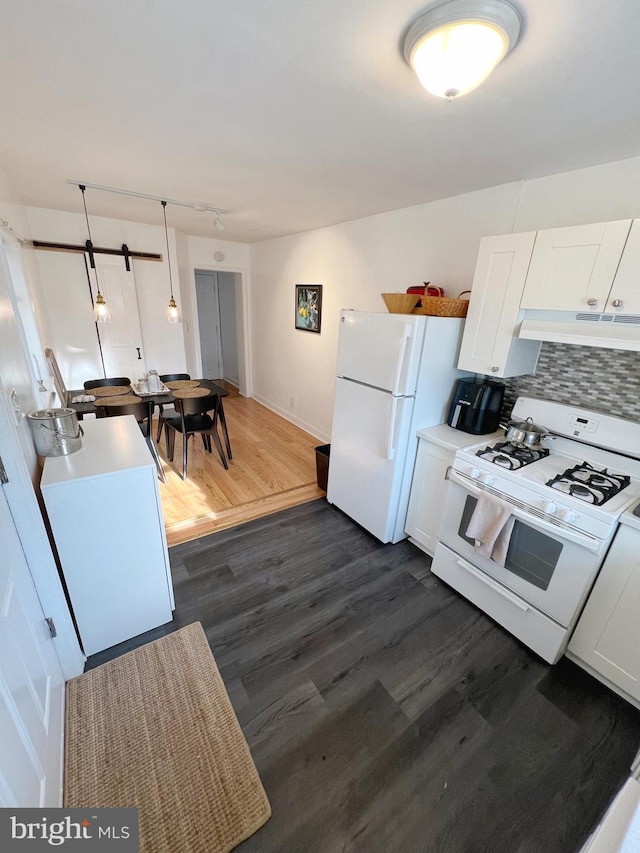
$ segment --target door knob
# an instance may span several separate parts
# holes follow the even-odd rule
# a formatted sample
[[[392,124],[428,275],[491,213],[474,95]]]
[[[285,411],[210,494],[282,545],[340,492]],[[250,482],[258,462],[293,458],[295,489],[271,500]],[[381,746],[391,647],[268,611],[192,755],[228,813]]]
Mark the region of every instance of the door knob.
[[[620,299],[614,299],[611,304],[612,304],[612,307],[617,308],[621,308],[623,304],[622,300]]]
[[[598,300],[594,298],[589,298],[587,301],[587,305],[593,307],[594,307],[598,304]]]
[[[495,373],[499,371],[499,367],[497,366],[492,366],[491,368],[491,372]]]

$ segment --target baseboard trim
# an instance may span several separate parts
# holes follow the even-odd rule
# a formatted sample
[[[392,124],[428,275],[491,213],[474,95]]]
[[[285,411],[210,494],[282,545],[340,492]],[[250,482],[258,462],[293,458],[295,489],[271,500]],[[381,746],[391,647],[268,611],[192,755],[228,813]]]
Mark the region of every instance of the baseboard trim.
[[[252,398],[272,411],[305,431],[317,439],[322,443],[328,443],[331,437],[316,428],[316,426],[297,417],[289,410],[283,408],[259,394],[253,393]]]

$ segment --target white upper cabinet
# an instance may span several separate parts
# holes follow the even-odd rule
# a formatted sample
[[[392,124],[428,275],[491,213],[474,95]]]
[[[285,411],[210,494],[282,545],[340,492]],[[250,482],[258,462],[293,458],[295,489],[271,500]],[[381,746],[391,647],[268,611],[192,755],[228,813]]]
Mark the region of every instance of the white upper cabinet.
[[[640,315],[640,219],[635,219],[633,223],[611,291],[606,309],[606,312]]]
[[[622,307],[611,304],[617,298],[614,292],[614,281],[631,225],[631,219],[611,222],[544,230],[538,233],[522,298],[521,307],[525,309],[535,309],[600,313]],[[631,312],[628,306],[625,313]]]
[[[535,371],[540,348],[538,341],[520,339],[516,337],[521,319],[520,303],[536,238],[536,232],[526,232],[485,238],[481,240],[458,365],[458,369],[499,377],[507,377],[531,373]]]

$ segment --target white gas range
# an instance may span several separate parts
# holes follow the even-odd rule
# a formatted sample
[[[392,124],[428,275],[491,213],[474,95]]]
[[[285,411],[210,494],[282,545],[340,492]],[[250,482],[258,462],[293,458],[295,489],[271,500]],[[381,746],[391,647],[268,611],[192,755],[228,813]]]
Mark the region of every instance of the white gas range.
[[[446,502],[431,570],[469,599],[552,664],[561,657],[616,530],[620,513],[640,499],[640,424],[603,414],[544,400],[519,397],[512,413],[512,421],[523,421],[528,417],[553,434],[531,451],[501,442],[479,442],[456,452],[447,487]],[[482,555],[476,540],[465,534],[482,493],[507,505],[514,520],[504,564]]]

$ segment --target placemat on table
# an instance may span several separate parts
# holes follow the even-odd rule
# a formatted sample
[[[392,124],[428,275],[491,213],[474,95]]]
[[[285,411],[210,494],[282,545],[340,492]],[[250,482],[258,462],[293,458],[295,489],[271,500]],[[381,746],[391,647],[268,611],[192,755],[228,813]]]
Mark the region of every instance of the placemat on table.
[[[128,394],[122,395],[104,398],[105,399],[96,400],[95,405],[98,406],[115,406],[128,405],[134,403],[138,403],[142,402],[142,398],[130,393]]]
[[[176,380],[174,381],[169,381],[165,383],[166,387],[172,390],[176,390],[188,388],[194,388],[199,386],[200,384],[198,380]]]
[[[86,389],[93,395],[97,397],[103,397],[122,395],[127,393],[131,393],[131,385],[127,386],[100,386],[90,389]]]
[[[197,387],[180,389],[173,391],[173,398],[184,399],[209,396],[213,393],[209,389]]]

